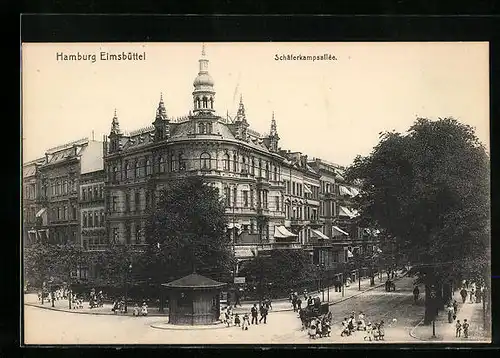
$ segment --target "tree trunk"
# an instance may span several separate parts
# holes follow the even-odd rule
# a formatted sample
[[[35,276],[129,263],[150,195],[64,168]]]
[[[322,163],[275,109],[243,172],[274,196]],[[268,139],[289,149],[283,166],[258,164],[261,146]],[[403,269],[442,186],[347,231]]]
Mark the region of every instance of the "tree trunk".
[[[450,301],[452,301],[453,296],[452,289],[452,284],[450,283],[444,283],[443,286],[443,302],[444,304]]]
[[[434,313],[435,313],[433,309],[432,300],[430,297],[430,286],[426,284],[425,287],[425,306],[424,321],[424,325],[427,325],[432,324],[431,323],[434,318]]]

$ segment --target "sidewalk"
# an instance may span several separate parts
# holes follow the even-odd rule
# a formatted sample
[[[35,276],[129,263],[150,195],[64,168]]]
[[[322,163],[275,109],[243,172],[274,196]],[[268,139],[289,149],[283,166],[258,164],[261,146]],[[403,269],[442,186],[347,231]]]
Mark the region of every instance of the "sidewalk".
[[[24,304],[35,307],[65,312],[81,314],[102,315],[133,316],[133,302],[128,308],[128,313],[115,313],[111,310],[112,304],[105,304],[101,307],[90,309],[87,301],[83,303],[83,309],[69,309],[68,300],[58,300],[54,302],[54,308],[50,302],[46,302],[42,305],[38,300],[36,294],[24,294]],[[329,288],[329,304],[333,305],[359,295],[363,293],[382,286],[385,284],[385,275],[381,283],[378,277],[375,277],[375,286],[370,286],[370,278],[361,279],[361,290],[359,290],[358,281],[351,283],[349,287],[344,287],[344,297],[342,297],[342,292],[336,292],[333,286]],[[293,311],[293,307],[290,300],[285,298],[272,301],[272,312]],[[258,303],[258,301],[243,301],[241,306],[236,307],[233,311],[240,314],[249,312],[254,303]],[[160,313],[158,307],[149,307],[147,316],[160,317],[168,315],[168,308],[165,308],[164,313]],[[322,299],[322,292],[311,292],[307,294],[313,297],[319,296]],[[327,290],[325,288],[324,297],[324,302],[327,302],[328,296]],[[400,274],[395,280],[396,281],[404,276]],[[306,306],[306,302],[303,302],[302,307]]]
[[[491,333],[483,331],[483,320],[482,303],[469,303],[468,299],[465,304],[462,304],[462,300],[458,291],[454,293],[454,298],[458,303],[457,319],[462,323],[466,318],[469,325],[469,338],[464,338],[462,333],[462,337],[456,337],[456,331],[455,327],[456,321],[449,323],[446,310],[441,311],[436,319],[435,326],[436,338],[432,338],[432,325],[424,326],[422,320],[410,333],[411,337],[424,341],[452,342],[456,343],[463,342],[476,342],[487,343],[491,342]]]

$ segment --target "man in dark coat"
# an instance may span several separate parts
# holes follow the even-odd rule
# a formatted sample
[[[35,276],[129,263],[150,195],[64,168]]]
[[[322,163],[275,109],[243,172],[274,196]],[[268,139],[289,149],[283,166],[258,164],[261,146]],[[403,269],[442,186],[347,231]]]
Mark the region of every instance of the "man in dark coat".
[[[263,322],[261,321],[264,320],[264,324],[268,323],[267,322],[268,308],[266,304],[263,304],[260,309],[260,313],[261,317],[259,321],[259,322]]]
[[[258,324],[258,310],[256,302],[253,307],[251,309],[251,313],[252,317],[251,324],[254,324],[254,321],[257,326]]]
[[[467,291],[464,286],[460,292],[461,298],[462,296],[463,303],[465,303],[467,296]]]

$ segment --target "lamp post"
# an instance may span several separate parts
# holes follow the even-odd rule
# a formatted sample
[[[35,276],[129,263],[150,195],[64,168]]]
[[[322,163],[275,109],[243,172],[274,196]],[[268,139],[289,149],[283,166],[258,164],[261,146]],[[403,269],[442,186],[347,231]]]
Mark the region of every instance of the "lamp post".
[[[436,331],[435,322],[437,314],[436,294],[436,290],[434,285],[432,285],[431,288],[430,292],[430,296],[432,308],[433,317],[432,322],[432,338],[436,338]]]
[[[127,313],[128,311],[128,301],[127,303],[128,297],[128,282],[132,269],[132,264],[130,263],[126,272],[125,287],[124,307],[124,313]]]

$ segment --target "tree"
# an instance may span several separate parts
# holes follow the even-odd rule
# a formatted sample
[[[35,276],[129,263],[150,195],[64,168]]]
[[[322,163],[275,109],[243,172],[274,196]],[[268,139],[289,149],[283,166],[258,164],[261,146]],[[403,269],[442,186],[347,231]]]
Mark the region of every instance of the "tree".
[[[265,294],[265,288],[271,283],[276,293],[288,293],[290,289],[294,289],[305,281],[312,282],[319,276],[315,266],[311,262],[309,254],[301,250],[276,249],[271,251],[267,256],[260,255],[251,260],[241,271],[241,275],[244,275],[249,283],[252,283],[259,287],[259,295]]]
[[[225,207],[220,197],[217,189],[208,185],[199,177],[191,177],[170,182],[166,188],[159,193],[158,203],[148,215],[146,230],[146,238],[148,246],[145,253],[145,275],[159,284],[191,273],[195,270],[199,273],[209,276],[215,279],[228,281],[235,264],[230,238],[226,234]]]
[[[444,284],[466,277],[476,276],[484,278],[486,282],[489,272],[490,211],[489,206],[489,156],[475,135],[472,127],[460,123],[452,118],[436,120],[418,119],[406,134],[391,132],[382,133],[378,144],[369,156],[364,157],[358,156],[347,172],[349,180],[358,179],[362,182],[361,192],[356,201],[359,211],[364,218],[383,230],[385,235],[394,240],[398,252],[404,253],[415,266],[420,277],[426,285],[426,293],[432,285],[438,289]],[[433,314],[426,298],[426,323],[431,322]]]
[[[29,246],[24,249],[23,265],[25,281],[29,282],[29,285],[35,288],[42,288],[43,282],[48,281],[52,270],[53,260],[50,249],[47,246],[37,242]]]

